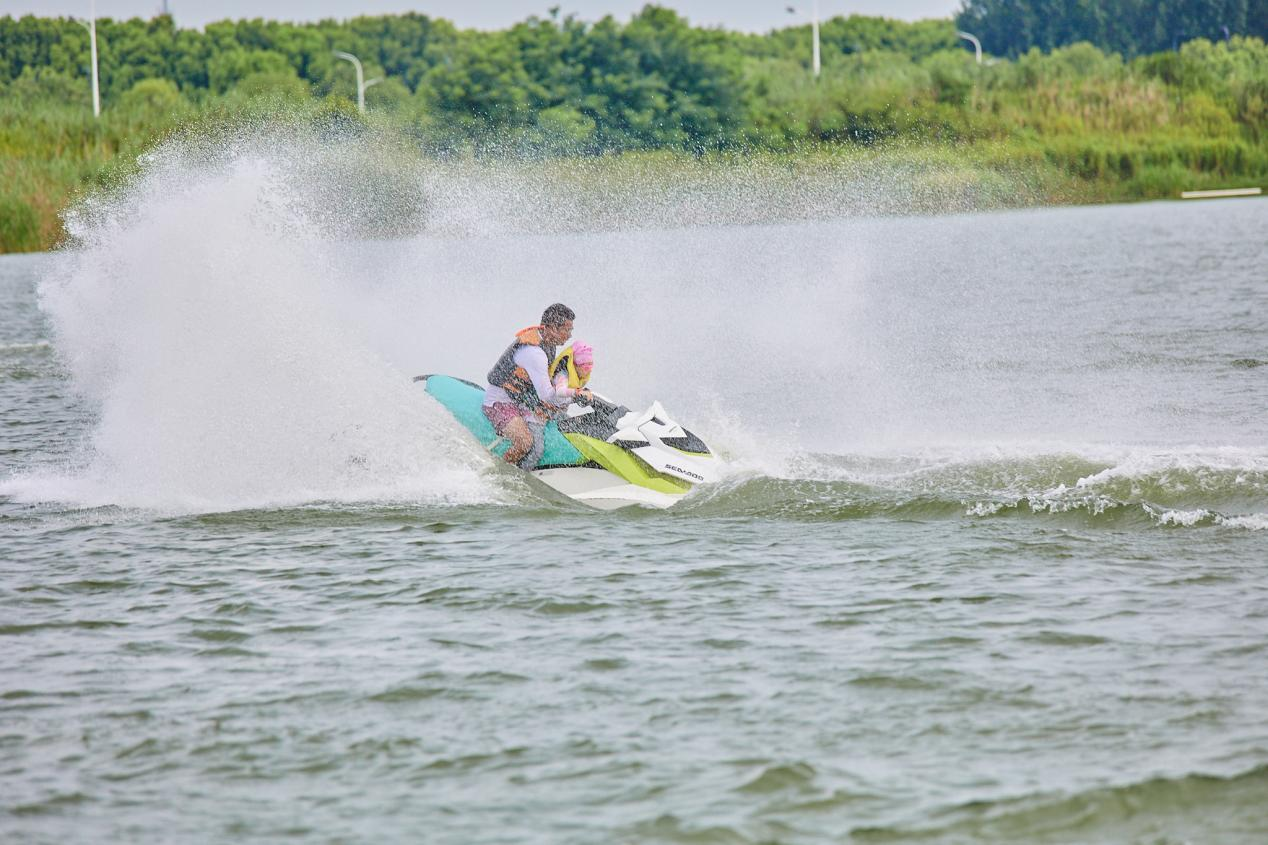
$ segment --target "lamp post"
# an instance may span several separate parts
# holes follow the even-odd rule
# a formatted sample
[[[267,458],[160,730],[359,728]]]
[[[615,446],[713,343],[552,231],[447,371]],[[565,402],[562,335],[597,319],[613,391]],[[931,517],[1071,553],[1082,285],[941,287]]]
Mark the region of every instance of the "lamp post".
[[[95,0],[91,1],[90,8],[90,18],[86,23],[83,19],[74,18],[75,22],[85,27],[90,36],[91,75],[94,118],[99,118],[100,112],[99,80],[98,71],[97,42],[95,28]]]
[[[812,9],[812,66],[813,76],[817,79],[820,74],[820,48],[819,25],[819,5],[818,0],[813,0]],[[789,14],[797,14],[797,8],[793,6],[787,6],[786,8]]]
[[[974,45],[976,54],[976,64],[982,65],[982,49],[980,41],[973,35],[969,33],[961,31],[957,31],[957,36],[962,39],[969,41]]]
[[[357,105],[359,113],[365,113],[364,93],[366,89],[383,81],[382,78],[375,78],[368,81],[364,80],[362,64],[357,57],[350,53],[339,51],[334,51],[334,55],[342,59],[350,61],[355,67],[357,86]]]

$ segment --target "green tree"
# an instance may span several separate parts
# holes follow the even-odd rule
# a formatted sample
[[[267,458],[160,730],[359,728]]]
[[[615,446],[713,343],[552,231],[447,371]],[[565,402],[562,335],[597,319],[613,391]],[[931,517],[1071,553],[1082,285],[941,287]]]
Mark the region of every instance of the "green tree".
[[[958,26],[979,36],[986,50],[998,55],[1016,56],[1036,47],[1044,51],[1086,40],[1102,48],[1131,56],[1171,49],[1189,40],[1200,38],[1216,40],[1242,34],[1268,38],[1268,16],[1265,12],[1265,0],[965,0],[956,20]]]
[[[223,94],[248,77],[261,74],[275,76],[294,75],[293,68],[285,55],[269,50],[248,50],[234,45],[212,56],[208,62],[207,70],[208,84],[212,91]]]
[[[183,105],[184,101],[176,84],[166,79],[149,78],[140,80],[119,98],[119,106],[125,109],[150,113],[159,113],[171,111]]]

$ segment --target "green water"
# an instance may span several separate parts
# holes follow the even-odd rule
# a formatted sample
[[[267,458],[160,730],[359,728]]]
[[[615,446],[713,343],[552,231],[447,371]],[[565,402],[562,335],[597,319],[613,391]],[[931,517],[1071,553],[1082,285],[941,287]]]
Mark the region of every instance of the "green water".
[[[165,229],[81,246],[79,253],[0,259],[0,840],[17,842],[856,843],[1261,843],[1268,833],[1268,355],[1268,203],[1170,204],[705,230],[371,244],[315,257],[332,271],[287,277],[272,242],[207,221],[194,240]],[[416,370],[479,374],[531,303],[550,301],[560,274],[577,299],[578,331],[594,342],[608,393],[665,404],[730,460],[731,475],[672,511],[596,513],[549,496],[484,457],[407,380]],[[695,332],[635,331],[674,301],[688,306]],[[618,292],[637,281],[655,296],[622,303]],[[190,228],[177,207],[147,224]]]

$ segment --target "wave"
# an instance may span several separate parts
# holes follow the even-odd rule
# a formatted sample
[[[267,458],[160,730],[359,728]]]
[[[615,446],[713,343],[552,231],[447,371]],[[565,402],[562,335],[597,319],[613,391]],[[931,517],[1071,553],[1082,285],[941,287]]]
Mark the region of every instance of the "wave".
[[[57,369],[51,342],[46,339],[28,342],[0,343],[0,382],[9,381],[27,381],[57,376]]]
[[[899,520],[963,520],[1046,519],[1079,525],[1123,528],[1268,530],[1268,457],[1261,450],[1229,449],[1123,452],[1113,461],[1095,449],[1001,456],[954,452],[888,456],[797,453],[778,466],[760,468],[739,458],[721,482],[699,488],[670,514],[690,518],[740,517],[825,522],[880,518]],[[459,448],[466,465],[411,465],[405,470],[346,460],[338,438],[329,447],[343,463],[321,479],[329,486],[319,493],[299,485],[255,499],[239,488],[228,501],[179,495],[170,487],[121,491],[110,486],[119,476],[103,476],[93,467],[19,475],[0,483],[0,493],[24,502],[61,501],[96,507],[115,505],[173,513],[290,509],[416,506],[522,508],[551,512],[575,507],[561,497],[536,495],[537,487],[468,445],[463,438],[445,433],[444,442]],[[225,495],[242,477],[225,478]],[[434,424],[444,432],[444,418]]]
[[[793,457],[777,474],[740,470],[721,484],[701,490],[685,504],[690,512],[704,516],[745,515],[826,521],[876,517],[906,519],[1040,517],[1068,516],[1094,524],[1192,528],[1206,525],[1251,530],[1268,529],[1268,452],[1236,448],[1120,452],[1111,459],[1104,448],[1070,452],[977,456],[960,452],[890,456],[846,456],[803,454]]]
[[[1045,843],[1127,843],[1218,842],[1230,845],[1259,843],[1268,824],[1268,809],[1261,798],[1268,789],[1268,764],[1228,777],[1194,773],[1174,778],[1158,777],[1134,783],[1096,788],[1070,795],[1035,795],[995,801],[975,801],[942,811],[943,823],[920,827],[860,827],[850,831],[850,841],[864,843],[906,842]]]
[[[47,350],[51,348],[51,342],[47,340],[39,340],[41,341],[6,343],[0,343],[0,353],[10,353],[29,352],[39,350]]]
[[[1184,842],[1218,842],[1224,845],[1260,845],[1268,817],[1261,795],[1268,786],[1268,765],[1226,777],[1195,773],[1174,777],[1156,777],[1132,783],[1096,787],[1072,794],[1039,793],[995,800],[975,800],[919,814],[926,822],[860,825],[838,832],[831,840],[852,843],[1032,843],[1036,845],[1177,845]],[[874,794],[840,790],[818,798],[803,796],[761,811],[759,819],[728,824],[717,817],[704,821],[663,813],[630,825],[627,838],[640,841],[746,843],[784,841],[782,834],[821,813],[839,811],[858,817]],[[750,797],[808,789],[816,772],[805,763],[766,767],[757,778],[739,789]]]

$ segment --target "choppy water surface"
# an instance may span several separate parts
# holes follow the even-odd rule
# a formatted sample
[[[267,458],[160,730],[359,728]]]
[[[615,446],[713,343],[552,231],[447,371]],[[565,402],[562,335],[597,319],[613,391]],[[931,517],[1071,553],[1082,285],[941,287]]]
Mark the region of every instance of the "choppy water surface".
[[[420,841],[453,843],[736,842],[1265,842],[1268,825],[1268,202],[1173,204],[566,235],[503,233],[495,224],[457,237],[336,246],[292,224],[261,225],[271,181],[249,166],[168,192],[138,188],[133,212],[110,223],[84,222],[74,252],[0,259],[0,833],[6,841]],[[407,379],[417,371],[480,375],[512,332],[555,298],[578,309],[578,335],[596,345],[600,388],[633,404],[657,398],[731,459],[731,477],[672,512],[593,513],[549,497],[487,460]]]

